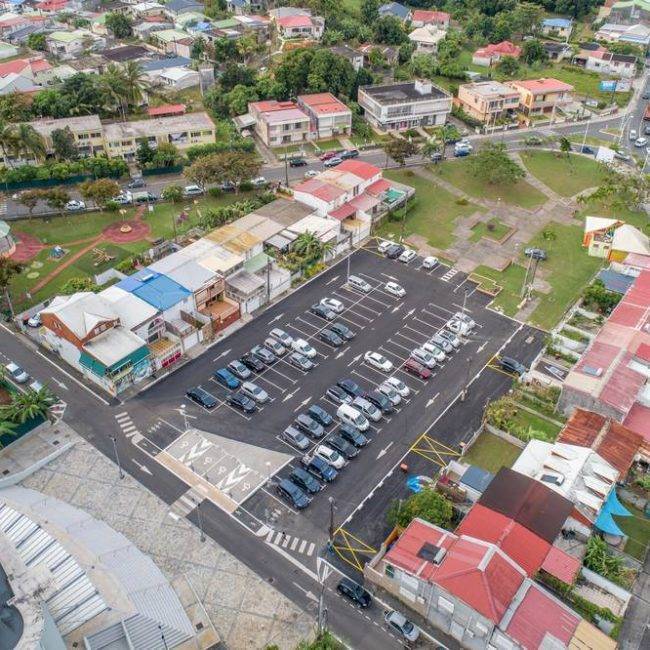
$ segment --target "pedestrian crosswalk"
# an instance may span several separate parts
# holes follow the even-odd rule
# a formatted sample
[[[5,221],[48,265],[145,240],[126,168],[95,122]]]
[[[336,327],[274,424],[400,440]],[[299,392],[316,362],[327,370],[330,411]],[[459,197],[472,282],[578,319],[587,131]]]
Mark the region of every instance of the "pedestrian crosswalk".
[[[458,272],[457,268],[451,267],[441,278],[442,281],[449,282]]]
[[[59,399],[57,402],[50,407],[50,412],[55,422],[62,420],[64,414],[67,406],[67,403],[64,401]]]
[[[128,438],[134,438],[138,439],[142,436],[139,431],[133,422],[129,414],[126,411],[115,415],[115,418],[120,428],[124,434]]]
[[[197,507],[205,498],[192,488],[181,495],[176,501],[171,504],[171,510],[185,517]]]
[[[310,558],[313,554],[315,549],[315,543],[290,535],[289,535],[282,531],[276,531],[271,529],[266,536],[266,542],[284,549],[306,555]]]

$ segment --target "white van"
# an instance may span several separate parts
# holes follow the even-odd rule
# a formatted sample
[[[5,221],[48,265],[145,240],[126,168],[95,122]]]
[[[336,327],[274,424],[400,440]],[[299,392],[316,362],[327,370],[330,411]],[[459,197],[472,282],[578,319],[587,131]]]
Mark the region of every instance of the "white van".
[[[317,355],[317,351],[305,340],[300,338],[292,341],[291,346],[293,350],[305,356],[310,359],[314,359]]]
[[[358,410],[347,404],[341,404],[337,411],[337,417],[344,423],[355,427],[360,431],[366,431],[369,427],[369,423],[366,417]]]
[[[360,277],[354,275],[350,275],[347,282],[349,286],[360,291],[364,293],[369,293],[372,289],[371,285]]]

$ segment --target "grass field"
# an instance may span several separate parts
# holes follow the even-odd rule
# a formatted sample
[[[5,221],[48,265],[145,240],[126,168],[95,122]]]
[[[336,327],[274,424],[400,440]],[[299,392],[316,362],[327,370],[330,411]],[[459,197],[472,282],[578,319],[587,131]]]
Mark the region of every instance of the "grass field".
[[[335,138],[327,140],[321,140],[313,144],[318,149],[322,151],[339,150],[344,148],[339,140]]]
[[[484,432],[479,437],[462,460],[467,463],[475,465],[489,472],[496,473],[502,466],[511,467],[520,454],[522,450],[510,443],[488,432]]]
[[[416,191],[415,206],[406,216],[405,235],[417,234],[425,237],[430,245],[442,249],[449,247],[453,242],[453,230],[457,218],[471,214],[478,209],[474,204],[459,205],[453,195],[429,181],[409,171],[385,171],[385,177],[414,187]],[[400,233],[401,223],[386,221],[381,227],[379,233],[387,236],[391,233]]]
[[[544,151],[525,151],[521,153],[521,157],[528,171],[542,182],[561,196],[570,197],[588,188],[598,186],[605,175],[603,166],[595,160],[578,155],[567,155]]]
[[[477,243],[481,238],[491,239],[495,241],[500,241],[512,230],[509,226],[503,223],[496,218],[492,218],[487,222],[478,222],[472,229],[472,233],[470,240]]]
[[[615,517],[616,522],[623,531],[629,538],[624,549],[627,553],[640,560],[643,561],[647,547],[650,543],[650,519],[645,516],[643,512],[633,507],[627,503],[624,503],[624,507],[631,513],[632,517]]]
[[[532,438],[544,440],[548,442],[554,442],[562,427],[542,417],[519,408],[513,422],[519,428],[530,432]]]
[[[427,167],[433,174],[439,174],[441,178],[449,182],[473,197],[496,201],[500,199],[506,203],[519,206],[526,209],[533,209],[543,204],[547,200],[544,195],[528,183],[523,180],[508,186],[492,185],[476,177],[470,170],[469,160],[453,160],[437,165]]]

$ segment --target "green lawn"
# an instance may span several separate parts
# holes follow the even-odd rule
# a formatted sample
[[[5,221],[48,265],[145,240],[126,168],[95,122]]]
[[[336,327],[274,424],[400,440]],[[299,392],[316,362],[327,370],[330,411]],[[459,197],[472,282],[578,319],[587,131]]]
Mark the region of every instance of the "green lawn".
[[[457,217],[469,215],[479,209],[474,204],[459,205],[453,195],[435,184],[410,171],[392,170],[384,172],[384,176],[391,179],[414,187],[416,191],[416,205],[407,213],[405,228],[405,235],[417,234],[425,237],[430,245],[440,249],[445,249],[453,243],[453,231]],[[381,226],[379,234],[386,236],[400,232],[401,223],[387,221]]]
[[[561,196],[570,197],[588,188],[598,186],[605,175],[604,167],[594,160],[583,156],[570,154],[568,158],[564,155],[546,151],[525,151],[520,154],[528,171],[542,182]]]
[[[531,438],[545,440],[549,442],[554,442],[562,427],[554,423],[549,421],[542,417],[519,408],[512,423],[520,430],[528,431]]]
[[[467,463],[475,465],[495,474],[502,466],[511,467],[520,454],[522,450],[510,443],[488,432],[484,432],[479,437],[462,460]]]
[[[503,288],[494,300],[493,305],[499,308],[506,314],[510,316],[514,316],[518,309],[518,305],[521,301],[521,292],[525,275],[525,268],[517,264],[511,264],[502,273],[496,270],[487,266],[480,266],[476,268],[473,274],[483,281],[485,288],[491,290],[495,283]],[[487,281],[482,280],[487,277]]]
[[[338,150],[343,149],[341,142],[336,138],[327,140],[320,140],[314,143],[314,146],[318,149],[322,151]]]
[[[631,513],[632,517],[615,517],[616,522],[623,531],[629,538],[625,546],[625,552],[642,561],[644,560],[646,550],[650,542],[650,519],[645,516],[643,512],[633,507],[627,503],[624,503],[624,507]]]
[[[482,238],[491,239],[495,241],[500,241],[512,230],[509,226],[503,223],[496,218],[492,218],[487,222],[478,222],[472,229],[471,241],[477,242]]]
[[[445,180],[451,183],[471,196],[496,201],[500,199],[509,204],[516,205],[526,209],[533,209],[543,204],[547,200],[544,195],[524,180],[511,185],[505,186],[492,185],[476,177],[470,170],[469,160],[452,160],[427,168],[433,173],[437,173]]]

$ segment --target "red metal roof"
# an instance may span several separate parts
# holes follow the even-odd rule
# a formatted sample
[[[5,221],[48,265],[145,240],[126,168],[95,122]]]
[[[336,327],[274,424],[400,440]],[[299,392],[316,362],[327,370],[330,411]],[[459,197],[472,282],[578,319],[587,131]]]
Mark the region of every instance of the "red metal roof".
[[[629,367],[629,363],[633,358],[632,353],[626,352],[619,361],[616,368],[603,388],[600,394],[600,400],[616,409],[625,415],[629,412],[636,400],[640,389],[645,383],[645,376],[639,372]]]
[[[569,585],[573,583],[581,567],[581,562],[576,558],[567,554],[567,553],[555,546],[552,545],[541,567],[545,571],[563,582]]]
[[[454,532],[459,535],[467,535],[496,545],[523,568],[529,576],[533,576],[542,565],[549,551],[551,544],[509,517],[476,503]]]
[[[367,212],[371,210],[380,203],[380,200],[364,192],[350,200],[349,204],[362,211]]]
[[[369,180],[381,173],[381,169],[369,163],[358,160],[345,160],[337,166],[337,170],[351,173],[364,180]]]
[[[422,22],[426,24],[437,22],[449,22],[450,18],[450,14],[446,12],[438,11],[414,10],[412,13],[412,22]]]
[[[149,117],[160,116],[175,115],[184,114],[186,109],[186,104],[167,104],[161,106],[149,108],[148,113]]]
[[[637,349],[635,356],[643,360],[643,361],[650,362],[650,344],[642,343]]]
[[[623,425],[632,431],[640,435],[646,444],[646,448],[650,447],[650,408],[647,407],[637,402],[632,406],[623,422]]]
[[[336,98],[333,94],[329,93],[316,93],[318,94],[301,95],[298,97],[299,101],[308,106],[317,114],[327,114],[347,112],[350,113],[350,109],[342,102]]]
[[[303,182],[294,187],[294,192],[303,192],[314,196],[327,202],[330,202],[344,195],[346,191],[333,184],[327,183],[315,178]]]
[[[497,44],[490,44],[476,50],[475,55],[482,56],[492,56],[497,55],[506,56],[510,56],[517,59],[521,54],[521,48],[508,41],[504,41]]]
[[[567,648],[580,621],[580,617],[558,601],[536,584],[531,582],[522,600],[516,610],[506,629],[506,633],[527,650],[537,650],[542,647],[546,635],[550,634],[561,642]]]
[[[298,15],[296,16],[288,16],[277,19],[277,23],[284,28],[305,27],[312,27],[312,20],[310,16],[302,15]]]
[[[299,109],[296,103],[292,101],[263,100],[265,101],[252,102],[251,106],[255,107],[260,112],[270,112],[291,109]]]
[[[356,208],[349,203],[345,203],[340,207],[328,213],[327,215],[340,221],[344,220],[346,218],[356,215]]]
[[[617,346],[602,342],[597,336],[591,346],[582,357],[575,367],[576,371],[584,373],[585,367],[596,369],[600,368],[604,372],[614,361],[621,351]]]
[[[534,94],[542,94],[550,92],[573,91],[573,86],[553,78],[541,78],[539,79],[521,80],[513,81],[512,84],[516,87],[520,87],[530,91]]]
[[[382,178],[368,186],[365,191],[367,193],[374,196],[378,196],[382,194],[388,190],[391,186],[387,180]]]

